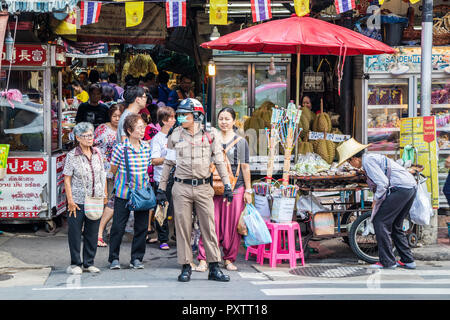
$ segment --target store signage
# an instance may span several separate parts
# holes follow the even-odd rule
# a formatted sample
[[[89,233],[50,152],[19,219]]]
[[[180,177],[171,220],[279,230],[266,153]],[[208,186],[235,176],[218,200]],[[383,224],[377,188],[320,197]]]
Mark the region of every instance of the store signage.
[[[311,131],[309,133],[309,140],[316,140],[323,139],[330,140],[337,143],[345,141],[351,138],[351,136],[349,135],[344,135],[327,133],[325,137],[325,133],[321,132],[317,132]]]
[[[48,178],[47,163],[46,158],[23,158],[9,157],[7,164],[7,175],[2,179],[0,179],[0,218],[37,218],[42,209],[42,199],[46,197],[47,193]]]
[[[52,169],[52,174],[51,172],[52,178],[51,183],[52,187],[51,190],[52,198],[51,196],[52,201],[51,206],[56,208],[56,216],[66,211],[66,206],[67,202],[64,184],[64,176],[63,172],[66,154],[62,154],[52,158]]]
[[[439,207],[439,194],[438,171],[437,150],[435,116],[424,116],[426,117],[402,118],[401,120],[400,133],[400,155],[403,156],[403,148],[408,145],[411,145],[417,149],[417,163],[424,166],[422,174],[428,178],[426,182],[428,190],[431,194],[432,205],[435,210]]]
[[[389,73],[393,68],[398,69],[399,66],[408,66],[407,73],[420,73],[421,69],[421,47],[399,47],[400,51],[399,55],[391,54],[385,54],[369,56],[364,56],[364,73]],[[450,47],[433,47],[432,52],[432,66],[434,71],[444,71],[445,68],[450,66]]]
[[[108,56],[108,45],[109,44],[105,43],[83,42],[73,43],[74,44],[65,43],[66,49],[67,51],[66,56],[74,58],[99,58]]]
[[[15,44],[13,51],[13,59],[12,64],[16,66],[42,66],[46,64],[47,58],[47,51],[45,45],[29,45]],[[4,46],[2,56],[2,60],[1,65],[8,65],[11,63],[5,59],[5,48]]]

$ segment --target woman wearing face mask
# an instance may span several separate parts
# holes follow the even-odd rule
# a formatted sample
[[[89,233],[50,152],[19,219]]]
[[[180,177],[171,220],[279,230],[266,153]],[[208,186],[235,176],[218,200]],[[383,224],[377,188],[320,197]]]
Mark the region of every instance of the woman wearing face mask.
[[[232,108],[226,107],[219,111],[218,118],[218,124],[221,132],[216,136],[226,153],[228,160],[231,165],[233,175],[238,177],[233,194],[233,199],[230,205],[225,204],[222,196],[214,196],[215,222],[217,238],[220,246],[222,246],[224,255],[223,258],[226,269],[230,271],[234,271],[238,269],[233,263],[237,257],[241,241],[241,237],[237,231],[237,227],[240,216],[246,204],[252,203],[252,199],[251,178],[249,162],[249,147],[247,141],[235,133],[235,126],[236,116],[235,112]],[[198,259],[200,262],[195,271],[203,272],[207,270],[207,266],[204,247],[202,238],[200,238]]]
[[[103,233],[107,223],[110,221],[113,215],[114,201],[114,196],[112,192],[114,188],[114,176],[109,172],[111,167],[110,163],[114,146],[117,141],[117,130],[120,117],[124,110],[124,106],[120,104],[113,104],[109,109],[109,114],[111,121],[100,125],[94,132],[94,145],[100,149],[103,155],[105,170],[108,174],[107,179],[107,193],[109,201],[106,206],[100,222],[97,245],[100,247],[106,247],[107,245],[103,240]]]

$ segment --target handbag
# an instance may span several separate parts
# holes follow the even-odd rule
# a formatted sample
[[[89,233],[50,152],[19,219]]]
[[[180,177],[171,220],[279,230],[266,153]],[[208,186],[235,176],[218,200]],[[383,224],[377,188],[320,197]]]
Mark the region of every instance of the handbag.
[[[156,207],[156,198],[153,189],[150,185],[148,187],[134,190],[131,187],[131,176],[130,172],[128,154],[127,147],[125,147],[125,156],[126,172],[127,180],[126,185],[128,186],[130,194],[129,200],[125,207],[131,211],[145,211],[153,209]]]
[[[85,191],[84,212],[86,217],[91,220],[96,220],[100,219],[103,213],[104,207],[104,197],[95,197],[95,177],[93,183],[93,188],[92,192],[93,196],[89,196],[87,191],[85,178],[84,177],[84,172],[82,164],[80,158],[78,158],[80,163],[80,167],[82,170],[81,174],[82,178],[83,184]],[[104,184],[101,189],[104,190]],[[100,162],[102,162],[100,157],[99,155]]]
[[[236,184],[239,177],[240,167],[240,162],[239,160],[237,169],[235,177],[233,174],[232,169],[227,154],[228,151],[242,139],[239,135],[238,138],[233,141],[227,148],[223,150],[224,159],[227,169],[232,191],[234,189]],[[213,175],[212,180],[212,186],[214,190],[215,195],[224,195],[224,185],[215,165],[211,164],[210,170]]]

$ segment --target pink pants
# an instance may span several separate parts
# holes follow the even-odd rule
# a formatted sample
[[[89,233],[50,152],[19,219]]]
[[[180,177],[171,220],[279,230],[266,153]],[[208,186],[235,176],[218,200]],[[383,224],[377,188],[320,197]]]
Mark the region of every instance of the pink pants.
[[[227,207],[227,202],[223,202],[223,196],[214,196],[215,225],[215,229],[219,246],[223,247],[223,260],[229,260],[233,262],[236,260],[241,242],[241,235],[236,231],[240,216],[245,207],[244,200],[244,194],[245,188],[241,187],[234,191],[233,200]],[[206,260],[202,237],[200,237],[199,244],[199,249],[198,260]]]

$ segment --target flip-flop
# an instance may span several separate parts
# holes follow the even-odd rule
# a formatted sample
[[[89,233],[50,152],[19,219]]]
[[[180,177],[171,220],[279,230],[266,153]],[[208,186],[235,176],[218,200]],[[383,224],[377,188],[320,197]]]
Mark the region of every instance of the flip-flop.
[[[153,238],[147,238],[146,242],[149,244],[152,244],[158,242],[158,239],[157,238],[151,239]]]
[[[158,247],[162,250],[169,250],[170,248],[168,244],[167,243],[163,243]]]
[[[237,267],[231,262],[227,264],[226,263],[225,268],[229,271],[236,271],[237,269]]]
[[[107,247],[107,245],[102,238],[98,238],[98,241],[97,246],[100,247]]]

